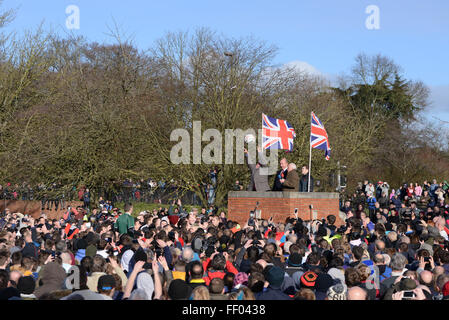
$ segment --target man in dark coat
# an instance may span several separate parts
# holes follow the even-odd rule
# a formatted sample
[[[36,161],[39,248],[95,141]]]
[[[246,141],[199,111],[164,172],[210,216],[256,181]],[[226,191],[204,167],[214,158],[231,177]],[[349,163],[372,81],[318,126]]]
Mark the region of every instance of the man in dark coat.
[[[280,164],[281,168],[276,174],[276,175],[272,191],[282,191],[283,187],[281,182],[279,181],[282,179],[286,179],[288,172],[288,161],[284,158],[280,160]]]
[[[301,172],[302,172],[302,176],[300,180],[299,189],[300,192],[308,192],[308,185],[309,175],[310,175],[308,166],[303,166]],[[313,192],[314,180],[312,176],[310,176],[310,192]]]

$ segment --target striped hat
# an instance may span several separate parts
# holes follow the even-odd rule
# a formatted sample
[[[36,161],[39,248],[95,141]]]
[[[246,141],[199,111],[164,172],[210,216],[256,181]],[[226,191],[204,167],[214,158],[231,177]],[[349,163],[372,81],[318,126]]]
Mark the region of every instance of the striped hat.
[[[317,277],[318,277],[316,273],[312,271],[306,271],[301,277],[301,286],[307,288],[314,288]]]

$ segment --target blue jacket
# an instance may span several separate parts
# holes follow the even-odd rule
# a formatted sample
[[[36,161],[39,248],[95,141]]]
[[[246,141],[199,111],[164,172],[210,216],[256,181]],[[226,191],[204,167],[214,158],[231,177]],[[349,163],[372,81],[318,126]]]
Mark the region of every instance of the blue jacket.
[[[439,185],[437,184],[433,184],[430,186],[429,195],[432,197],[436,196],[435,195],[435,191],[438,189]]]
[[[375,197],[370,197],[366,200],[368,205],[369,209],[375,209],[375,204],[377,201]]]
[[[402,203],[400,199],[399,198],[395,199],[394,196],[391,200],[391,201],[395,206],[397,209],[401,208]]]
[[[76,251],[75,259],[79,261],[80,263],[81,261],[86,255],[86,250],[84,249],[78,249],[77,253]]]
[[[379,278],[380,282],[381,282],[386,279],[390,277],[391,277],[392,269],[389,267],[387,266],[386,265],[384,270],[381,270],[381,268],[379,268],[380,273]]]

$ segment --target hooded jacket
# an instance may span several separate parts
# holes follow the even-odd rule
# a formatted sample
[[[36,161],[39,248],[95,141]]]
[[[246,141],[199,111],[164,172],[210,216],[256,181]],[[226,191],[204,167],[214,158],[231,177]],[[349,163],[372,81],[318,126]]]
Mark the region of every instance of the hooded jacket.
[[[63,267],[58,264],[59,263],[54,262],[50,262],[43,267],[40,273],[38,282],[39,286],[34,293],[39,300],[44,294],[49,293],[56,291],[62,290],[63,285],[66,278],[66,273]]]

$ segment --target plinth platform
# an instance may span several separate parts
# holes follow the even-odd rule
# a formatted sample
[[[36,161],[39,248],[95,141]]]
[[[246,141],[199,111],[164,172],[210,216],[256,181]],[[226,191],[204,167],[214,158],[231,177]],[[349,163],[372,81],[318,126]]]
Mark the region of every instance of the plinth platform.
[[[0,210],[2,211],[6,208],[10,209],[11,213],[18,212],[23,214],[27,214],[35,218],[38,218],[42,212],[47,214],[47,217],[51,219],[60,219],[67,210],[63,210],[60,208],[47,211],[45,207],[43,211],[40,205],[42,205],[41,201],[34,201],[12,200],[0,200]],[[78,201],[67,201],[66,205],[73,207],[82,206],[84,202]]]
[[[238,191],[232,191],[228,193],[228,220],[236,221],[243,226],[249,218],[249,213],[256,207],[256,203],[259,202],[258,208],[261,219],[268,219],[273,216],[273,222],[283,222],[290,217],[294,217],[294,213],[296,208],[298,209],[298,217],[305,221],[316,219],[324,219],[329,215],[334,215],[336,218],[335,226],[339,226],[344,223],[344,215],[341,215],[339,208],[339,193],[309,192],[260,192]]]

